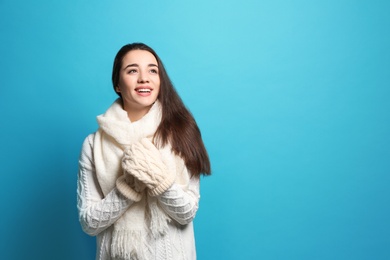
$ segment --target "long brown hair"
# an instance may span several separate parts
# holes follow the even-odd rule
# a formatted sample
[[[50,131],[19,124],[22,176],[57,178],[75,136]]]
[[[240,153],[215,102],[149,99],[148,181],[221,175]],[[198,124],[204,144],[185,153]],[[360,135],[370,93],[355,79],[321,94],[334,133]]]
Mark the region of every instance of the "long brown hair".
[[[182,157],[188,169],[193,176],[210,175],[211,171],[209,157],[201,137],[201,133],[194,118],[190,112],[186,107],[175,89],[167,73],[161,60],[154,50],[148,46],[142,43],[132,43],[124,46],[119,50],[114,60],[112,75],[112,81],[115,92],[121,97],[120,93],[116,91],[119,81],[120,70],[122,66],[123,57],[130,51],[135,50],[144,50],[153,54],[158,62],[160,82],[160,90],[158,98],[162,106],[162,119],[153,138],[159,145],[164,146],[170,142],[174,153]]]

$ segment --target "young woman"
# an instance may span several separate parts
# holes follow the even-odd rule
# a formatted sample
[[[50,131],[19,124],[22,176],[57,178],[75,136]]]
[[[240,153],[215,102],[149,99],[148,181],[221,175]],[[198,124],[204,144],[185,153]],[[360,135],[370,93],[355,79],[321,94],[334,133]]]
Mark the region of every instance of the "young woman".
[[[78,204],[79,218],[83,229],[88,235],[97,236],[97,248],[96,259],[196,259],[195,241],[192,222],[198,209],[200,175],[211,175],[209,158],[196,123],[192,115],[186,108],[174,88],[158,55],[147,45],[140,43],[133,43],[122,47],[117,54],[114,61],[112,76],[113,87],[119,97],[104,114],[97,117],[99,128],[95,133],[89,135],[84,142],[79,162],[78,187]]]

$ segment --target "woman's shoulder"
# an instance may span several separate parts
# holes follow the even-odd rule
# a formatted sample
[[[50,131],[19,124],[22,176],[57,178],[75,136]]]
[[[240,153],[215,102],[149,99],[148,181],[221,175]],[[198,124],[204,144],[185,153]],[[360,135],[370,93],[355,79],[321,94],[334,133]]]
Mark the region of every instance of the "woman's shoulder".
[[[96,134],[96,132],[92,132],[94,133],[90,133],[84,140],[83,145],[83,149],[89,147],[93,148],[94,138]]]
[[[96,133],[96,132],[89,134],[84,140],[81,151],[80,158],[80,163],[86,163],[91,164],[93,161],[93,154],[94,140]]]

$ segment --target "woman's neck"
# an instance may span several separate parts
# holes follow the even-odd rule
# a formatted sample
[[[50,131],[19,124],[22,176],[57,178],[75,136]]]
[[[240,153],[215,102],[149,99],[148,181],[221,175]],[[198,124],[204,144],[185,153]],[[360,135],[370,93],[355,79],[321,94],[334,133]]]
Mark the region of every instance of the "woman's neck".
[[[151,107],[152,106],[139,108],[129,107],[131,108],[123,106],[124,110],[126,111],[129,118],[131,122],[134,122],[139,120],[148,113]]]

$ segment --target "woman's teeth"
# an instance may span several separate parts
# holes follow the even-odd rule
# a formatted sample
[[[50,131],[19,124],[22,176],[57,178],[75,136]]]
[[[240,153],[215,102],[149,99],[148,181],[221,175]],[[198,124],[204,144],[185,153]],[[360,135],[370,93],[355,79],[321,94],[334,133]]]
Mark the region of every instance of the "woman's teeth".
[[[137,89],[137,92],[142,93],[149,93],[152,91],[149,89]]]

